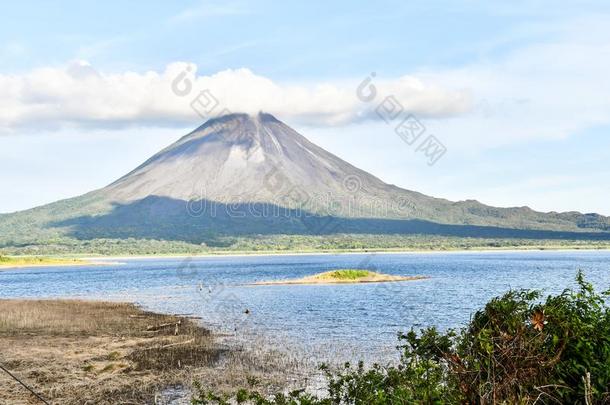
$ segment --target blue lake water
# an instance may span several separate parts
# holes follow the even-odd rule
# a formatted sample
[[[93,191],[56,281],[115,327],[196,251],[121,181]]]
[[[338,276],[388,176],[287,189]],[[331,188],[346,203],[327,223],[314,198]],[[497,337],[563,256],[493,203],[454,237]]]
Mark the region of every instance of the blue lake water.
[[[528,288],[540,289],[547,293],[558,292],[573,285],[577,270],[582,269],[589,280],[601,289],[610,289],[610,252],[536,252],[474,253],[297,255],[291,256],[215,257],[184,259],[139,259],[121,260],[124,264],[111,264],[100,266],[32,268],[0,271],[0,298],[40,298],[61,297],[103,299],[135,302],[153,311],[200,316],[204,324],[215,330],[242,339],[252,344],[264,344],[277,347],[296,347],[315,358],[325,360],[355,358],[393,359],[396,355],[397,332],[434,325],[443,328],[464,326],[472,313],[490,299],[511,289]],[[389,274],[431,276],[429,280],[375,284],[329,285],[248,286],[255,281],[295,278],[339,268],[365,268]]]

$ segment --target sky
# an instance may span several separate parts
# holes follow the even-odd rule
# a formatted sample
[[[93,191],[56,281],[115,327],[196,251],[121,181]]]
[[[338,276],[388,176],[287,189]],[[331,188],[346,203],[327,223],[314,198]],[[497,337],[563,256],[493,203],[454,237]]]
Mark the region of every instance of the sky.
[[[5,3],[0,20],[0,213],[12,212],[82,194],[109,184],[205,121],[190,104],[204,90],[213,96],[216,112],[269,112],[322,147],[393,185],[452,200],[475,199],[494,206],[528,206],[539,211],[582,211],[610,215],[610,78],[610,4],[604,2],[484,1],[273,2],[269,1],[60,1],[37,2],[25,1]],[[424,129],[417,142],[407,142],[394,131],[404,118]],[[433,165],[421,145],[431,138],[446,151]]]

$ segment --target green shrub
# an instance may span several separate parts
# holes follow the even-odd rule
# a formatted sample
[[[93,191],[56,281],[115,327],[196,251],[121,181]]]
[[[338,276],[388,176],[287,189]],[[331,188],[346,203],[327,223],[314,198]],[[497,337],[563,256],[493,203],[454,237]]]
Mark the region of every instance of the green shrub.
[[[328,273],[329,277],[337,279],[344,279],[353,280],[370,276],[376,274],[368,270],[350,269],[343,269],[341,270],[336,270]]]
[[[360,362],[356,368],[346,364],[342,371],[332,372],[323,365],[328,381],[328,395],[321,399],[300,391],[267,397],[253,390],[241,390],[235,395],[220,396],[200,389],[192,404],[227,404],[229,400],[259,405],[325,405],[352,404],[356,405],[469,403],[474,404],[605,404],[610,402],[610,310],[602,294],[598,294],[579,271],[576,279],[579,287],[575,290],[567,289],[562,293],[542,300],[538,291],[512,291],[493,299],[481,310],[475,313],[469,325],[459,332],[452,330],[442,334],[432,327],[417,333],[413,330],[400,336],[401,362],[395,367],[373,366],[367,369]]]

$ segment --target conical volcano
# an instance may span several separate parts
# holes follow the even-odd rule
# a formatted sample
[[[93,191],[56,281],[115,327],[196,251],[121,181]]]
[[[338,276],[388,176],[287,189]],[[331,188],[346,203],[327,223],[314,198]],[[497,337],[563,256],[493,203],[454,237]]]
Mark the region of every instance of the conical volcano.
[[[317,146],[293,129],[270,114],[260,113],[256,115],[232,114],[212,119],[153,156],[131,172],[106,187],[81,196],[25,211],[0,216],[0,246],[43,245],[60,241],[89,241],[95,239],[151,239],[202,243],[218,236],[285,234],[425,234],[476,237],[587,239],[610,239],[610,219],[596,214],[564,213],[540,213],[526,207],[510,208],[494,208],[473,200],[453,202],[390,185]]]
[[[249,202],[274,203],[287,197],[284,192],[291,191],[296,198],[299,193],[305,198],[316,196],[330,196],[341,199],[351,193],[358,192],[363,196],[386,198],[397,190],[371,175],[353,166],[312,143],[288,126],[269,114],[259,113],[258,115],[232,114],[211,120],[152,157],[139,167],[103,190],[113,200],[122,202],[139,200],[152,195],[182,200],[190,200],[199,196],[218,202]]]

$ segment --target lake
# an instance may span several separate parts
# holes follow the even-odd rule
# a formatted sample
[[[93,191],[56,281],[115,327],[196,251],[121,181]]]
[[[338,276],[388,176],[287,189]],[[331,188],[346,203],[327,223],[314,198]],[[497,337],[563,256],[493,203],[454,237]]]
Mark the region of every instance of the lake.
[[[529,288],[542,289],[545,293],[558,292],[573,285],[577,270],[582,268],[588,280],[601,289],[610,289],[610,251],[557,252],[535,251],[526,252],[300,255],[137,259],[121,260],[122,264],[91,266],[34,268],[0,271],[0,298],[44,298],[59,297],[131,301],[153,311],[199,316],[206,326],[232,339],[238,339],[249,345],[258,345],[296,351],[317,361],[356,359],[390,361],[396,358],[397,332],[434,325],[443,329],[465,325],[473,312],[493,297],[512,289]],[[339,268],[364,268],[394,275],[423,275],[432,277],[426,280],[374,284],[249,286],[256,281],[295,278]]]

